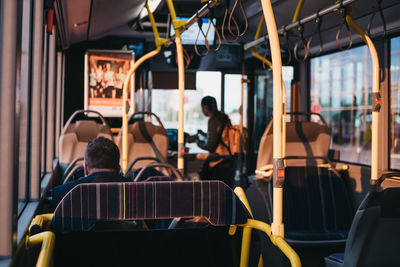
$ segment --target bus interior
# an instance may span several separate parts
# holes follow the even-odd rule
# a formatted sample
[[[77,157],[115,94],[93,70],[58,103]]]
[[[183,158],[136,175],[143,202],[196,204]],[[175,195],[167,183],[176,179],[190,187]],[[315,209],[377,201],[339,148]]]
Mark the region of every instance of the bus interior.
[[[0,266],[280,266],[400,266],[400,259],[396,253],[400,247],[400,40],[400,2],[396,0],[164,0],[1,0],[0,11],[0,143]],[[87,175],[87,147],[91,141],[102,137],[118,147],[120,172],[126,182],[80,182]],[[216,101],[217,110],[209,112],[203,101],[210,96]],[[53,193],[61,186],[71,187],[56,203]],[[218,115],[226,120],[210,134]],[[207,147],[214,137],[215,147]]]

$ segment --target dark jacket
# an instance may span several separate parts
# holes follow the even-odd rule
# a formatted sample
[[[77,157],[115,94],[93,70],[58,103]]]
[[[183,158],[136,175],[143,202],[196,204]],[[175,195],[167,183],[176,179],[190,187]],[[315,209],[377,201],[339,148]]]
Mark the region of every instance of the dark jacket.
[[[130,182],[126,178],[121,175],[114,172],[97,172],[88,176],[79,178],[80,179],[64,184],[60,185],[56,187],[51,190],[51,209],[54,210],[66,194],[76,186],[76,185],[84,183],[96,183],[119,182]]]
[[[221,133],[222,126],[226,124],[230,125],[230,122],[229,117],[225,114],[221,112],[219,112],[216,114],[211,116],[208,121],[207,139],[204,141],[197,140],[197,145],[201,148],[210,152],[215,152],[215,151],[218,146]]]

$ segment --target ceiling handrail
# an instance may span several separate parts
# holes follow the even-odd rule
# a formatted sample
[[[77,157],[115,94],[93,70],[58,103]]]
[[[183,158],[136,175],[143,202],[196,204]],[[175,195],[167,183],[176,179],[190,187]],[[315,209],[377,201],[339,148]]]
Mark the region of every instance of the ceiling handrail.
[[[282,27],[278,30],[278,34],[283,34],[285,30],[288,31],[294,29],[299,26],[299,23],[304,24],[308,22],[316,20],[318,16],[322,16],[326,15],[335,11],[342,6],[344,7],[349,5],[357,1],[358,0],[344,0],[340,3],[337,3],[331,6],[321,10],[311,15],[301,19],[284,27]],[[244,45],[244,49],[246,50],[251,48],[256,45],[263,43],[265,40],[265,38],[269,38],[267,34],[264,36],[259,38],[259,39],[249,42]]]

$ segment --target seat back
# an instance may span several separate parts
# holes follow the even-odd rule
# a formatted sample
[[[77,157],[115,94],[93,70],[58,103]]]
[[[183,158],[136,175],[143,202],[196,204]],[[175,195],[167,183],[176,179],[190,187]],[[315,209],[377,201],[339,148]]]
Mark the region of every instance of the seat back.
[[[397,254],[398,252],[400,236],[400,188],[388,188],[380,192],[372,192],[368,193],[358,210],[353,221],[346,246],[344,260],[345,266],[400,266],[400,259]]]
[[[328,168],[311,166],[307,167],[293,166],[285,167],[285,177],[283,195],[283,222],[285,226],[285,237],[289,239],[293,242],[299,241],[303,242],[325,242],[345,240],[351,225],[352,219],[354,214],[354,210],[348,189],[342,178]],[[262,179],[256,179],[254,184],[248,190],[247,195],[256,219],[262,220],[268,223],[272,222],[272,214],[273,182]]]
[[[159,125],[155,125],[151,122],[147,121],[138,121],[128,125],[128,164],[136,159],[144,157],[149,157],[158,158],[160,162],[166,162],[167,160],[169,142],[167,133],[160,120],[156,117],[159,122]],[[152,160],[140,160],[132,167],[135,169],[141,168],[153,162]],[[121,130],[116,138],[116,144],[122,152],[122,132]],[[134,116],[138,114],[146,114],[149,112],[139,112],[132,115],[132,116],[129,120]],[[150,113],[150,114],[154,115],[156,114]]]
[[[225,184],[219,181],[188,181],[182,182],[161,181],[157,182],[115,183],[103,183],[79,184],[65,196],[55,210],[52,222],[52,229],[57,232],[89,231],[98,221],[119,221],[149,219],[154,219],[205,217],[213,225],[221,225],[242,224],[246,223],[248,216],[247,210],[231,189]]]
[[[328,157],[328,152],[331,140],[330,131],[324,120],[322,119],[322,124],[310,121],[300,121],[286,122],[286,147],[285,156],[296,156],[319,157]],[[257,162],[257,169],[269,164],[273,164],[273,126],[271,121],[267,127],[261,139],[259,147]],[[292,166],[305,164],[305,160],[289,161]],[[309,115],[309,112],[304,114]],[[292,113],[286,113],[289,115]]]
[[[104,137],[112,140],[112,133],[109,126],[105,121],[101,114],[96,111],[82,110],[78,110],[72,115],[65,125],[60,136],[59,146],[60,156],[59,160],[61,164],[67,165],[75,159],[79,157],[83,157],[86,150],[87,144],[92,140],[98,137]],[[102,122],[103,123],[99,123],[93,120],[79,120],[74,122],[74,120],[79,114],[93,113],[99,116]]]
[[[317,240],[342,240],[346,239],[354,215],[354,211],[349,192],[347,187],[342,178],[330,169],[322,167],[301,167],[296,166],[285,168],[284,197],[284,221],[287,237],[296,240],[304,240],[308,241]]]

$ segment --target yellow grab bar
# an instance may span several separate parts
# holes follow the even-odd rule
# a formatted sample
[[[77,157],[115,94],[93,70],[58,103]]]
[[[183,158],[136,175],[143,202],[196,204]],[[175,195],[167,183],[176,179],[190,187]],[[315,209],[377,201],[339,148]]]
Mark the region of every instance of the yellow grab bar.
[[[299,1],[296,8],[292,21],[293,24],[295,22],[298,21],[300,15],[304,2],[304,0],[299,0]]]
[[[282,89],[282,64],[279,40],[278,33],[271,2],[270,0],[261,0],[263,12],[267,27],[267,30],[270,41],[273,69],[273,154],[274,168],[273,172],[274,180],[280,175],[280,179],[285,179],[281,176],[283,172],[278,172],[278,168],[281,169],[284,167],[281,159],[284,157],[284,145],[286,137],[285,132],[285,121],[284,111],[285,105],[283,97],[284,93]],[[283,190],[282,186],[274,185],[273,194],[273,216],[272,231],[274,235],[284,236],[283,213]]]
[[[373,101],[377,101],[380,96],[379,83],[379,70],[380,68],[378,55],[374,44],[369,36],[352,20],[351,16],[347,15],[346,17],[346,21],[351,28],[358,33],[367,45],[372,59],[372,65],[373,69],[372,76],[372,87]],[[374,183],[379,179],[378,166],[379,152],[378,154],[379,131],[379,107],[376,111],[373,106],[378,103],[373,103],[372,122],[372,131],[371,154],[371,182]]]
[[[281,84],[282,82],[282,108],[283,112],[282,117],[282,132],[285,137],[286,135],[286,120],[285,116],[286,108],[286,88],[284,83],[282,79]],[[259,45],[255,45],[252,49],[252,55],[257,59],[261,61],[265,64],[268,65],[271,70],[273,70],[272,62],[262,56],[257,52],[258,46]],[[263,25],[265,21],[263,15],[260,19],[256,32],[254,39],[256,40],[259,38],[261,31]],[[282,144],[282,150],[284,154],[285,152],[285,147],[286,143],[284,141]],[[270,174],[262,174],[265,175],[270,176]]]
[[[52,260],[53,252],[55,244],[55,235],[54,233],[50,231],[46,231],[46,232],[39,233],[32,236],[28,236],[26,237],[25,246],[27,250],[31,248],[29,247],[35,246],[41,244],[41,248],[38,259],[36,265],[36,267],[47,267],[52,265]]]
[[[183,51],[182,43],[181,38],[180,29],[185,27],[186,23],[183,21],[177,20],[177,18],[174,6],[172,0],[167,0],[168,8],[170,12],[173,26],[175,30],[175,37],[177,53],[178,75],[179,102],[178,127],[178,150],[177,167],[180,172],[184,174],[184,155],[185,151],[184,140],[184,100],[185,78],[185,71]]]
[[[155,39],[156,49],[144,55],[136,61],[129,72],[124,81],[123,88],[123,103],[122,126],[122,171],[125,172],[128,166],[128,114],[129,110],[128,105],[128,87],[132,76],[138,68],[142,63],[158,54],[161,50],[161,46],[166,44],[167,40],[159,37],[159,35],[154,17],[150,9],[147,0],[145,6],[148,13],[149,19],[152,25],[153,32]]]
[[[244,191],[242,187],[239,186],[235,188],[234,191],[238,197],[242,202],[250,214],[252,218],[253,216],[253,215],[249,204],[246,196]]]
[[[272,243],[278,247],[288,258],[290,261],[292,266],[301,266],[301,262],[299,257],[295,251],[290,247],[283,238],[279,236],[271,235],[271,227],[267,224],[263,222],[257,220],[249,219],[245,225],[239,225],[244,228],[243,233],[242,243],[241,266],[247,266],[249,255],[249,251],[251,240],[251,229],[253,228],[262,231],[267,234],[270,238]],[[253,215],[251,209],[244,191],[241,187],[236,187],[234,190],[235,193],[242,202],[253,218]],[[258,265],[259,266],[263,266],[263,260],[261,254]]]
[[[46,214],[36,215],[32,221],[28,229],[28,231],[29,235],[35,234],[32,232],[38,232],[42,231],[44,225],[51,221],[53,217],[53,213],[50,213]]]
[[[258,46],[259,45],[255,45],[252,49],[252,55],[256,58],[263,62],[267,65],[272,69],[272,63],[267,59],[262,56],[257,52]],[[257,28],[256,33],[254,39],[255,40],[257,40],[259,38],[263,24],[264,24],[265,20],[263,16],[261,16],[258,27]]]

